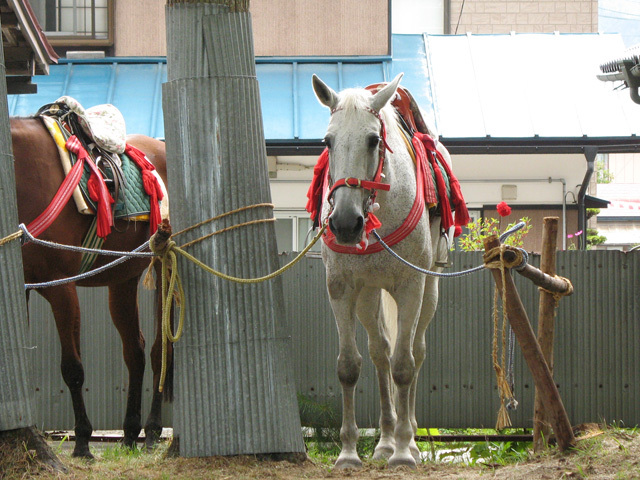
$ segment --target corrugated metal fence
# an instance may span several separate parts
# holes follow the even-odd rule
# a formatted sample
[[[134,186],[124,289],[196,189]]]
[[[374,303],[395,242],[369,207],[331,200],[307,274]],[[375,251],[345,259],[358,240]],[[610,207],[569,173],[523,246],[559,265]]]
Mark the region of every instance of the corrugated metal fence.
[[[556,320],[555,377],[572,425],[590,421],[620,421],[629,426],[640,425],[640,410],[636,407],[640,393],[640,252],[625,254],[616,251],[558,251],[557,273],[573,281],[574,295],[561,299]],[[439,309],[427,333],[428,351],[418,390],[417,415],[420,426],[441,427],[493,427],[499,405],[491,359],[493,280],[489,272],[484,271],[467,276],[441,280]],[[290,327],[293,349],[290,355],[298,392],[310,401],[335,405],[339,411],[341,390],[334,370],[338,351],[336,327],[326,295],[324,268],[319,258],[307,257],[283,276],[287,322]],[[82,349],[86,371],[85,396],[89,415],[95,429],[119,429],[124,417],[127,375],[121,356],[120,340],[108,317],[105,291],[98,289],[80,289],[83,312]],[[36,425],[45,430],[73,428],[73,416],[68,392],[59,372],[59,347],[53,319],[46,303],[38,295],[32,295],[30,306],[29,352],[32,362]],[[359,348],[365,360],[357,390],[357,413],[359,427],[376,426],[379,413],[375,372],[367,353],[365,332],[361,327],[358,331]],[[515,390],[520,406],[511,416],[514,426],[532,427],[534,383],[516,347]],[[534,327],[537,321],[538,291],[529,281],[514,273],[517,287]],[[154,334],[152,292],[142,291],[141,306],[148,351]],[[453,252],[451,271],[459,271],[482,263],[481,254]],[[148,364],[143,405],[143,419],[148,411],[151,394],[151,376]],[[169,404],[165,408],[164,423],[171,425],[171,409]],[[294,255],[283,255],[280,263],[290,262]],[[531,257],[531,263],[538,266],[540,257]]]

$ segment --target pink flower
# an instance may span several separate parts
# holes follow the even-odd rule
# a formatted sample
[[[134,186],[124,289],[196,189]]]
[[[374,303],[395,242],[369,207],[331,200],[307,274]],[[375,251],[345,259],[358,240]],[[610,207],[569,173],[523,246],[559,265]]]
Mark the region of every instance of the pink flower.
[[[579,236],[584,232],[581,230],[577,232],[576,231],[575,236]]]
[[[497,206],[497,211],[500,216],[503,217],[507,216],[511,214],[511,207],[505,202],[500,202]]]
[[[567,238],[571,239],[569,238],[573,238],[574,235],[572,234],[568,234],[567,237]]]

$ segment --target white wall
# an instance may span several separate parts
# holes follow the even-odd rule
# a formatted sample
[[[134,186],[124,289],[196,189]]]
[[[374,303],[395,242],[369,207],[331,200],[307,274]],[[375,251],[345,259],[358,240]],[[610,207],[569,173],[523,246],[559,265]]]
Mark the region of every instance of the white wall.
[[[507,202],[514,205],[529,204],[542,205],[547,204],[560,205],[563,200],[563,186],[557,179],[565,179],[566,186],[567,196],[567,204],[574,203],[586,171],[586,161],[583,154],[559,155],[543,154],[545,155],[459,155],[453,156],[453,171],[460,182],[463,194],[470,208],[479,208],[487,204],[496,204],[502,201],[502,184],[517,185],[517,200]],[[304,209],[306,202],[306,193],[312,178],[312,167],[302,167],[315,163],[316,158],[309,158],[296,157],[300,169],[280,170],[284,166],[280,164],[276,179],[271,179],[272,200],[277,209]],[[496,181],[477,181],[482,180],[498,179]],[[555,181],[549,182],[549,176]]]
[[[421,33],[440,34],[444,33],[444,0],[392,0],[392,33]]]

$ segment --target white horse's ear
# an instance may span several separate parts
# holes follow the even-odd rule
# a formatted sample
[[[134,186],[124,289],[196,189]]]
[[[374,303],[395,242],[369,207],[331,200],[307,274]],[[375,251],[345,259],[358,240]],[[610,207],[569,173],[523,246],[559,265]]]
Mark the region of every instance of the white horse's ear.
[[[334,90],[327,85],[317,76],[313,73],[312,80],[312,84],[314,92],[320,103],[326,106],[331,109],[333,109],[336,107],[338,100],[338,96]]]
[[[377,112],[379,112],[387,103],[392,98],[395,93],[400,81],[404,74],[400,73],[394,78],[395,79],[375,94],[372,101],[371,108]]]

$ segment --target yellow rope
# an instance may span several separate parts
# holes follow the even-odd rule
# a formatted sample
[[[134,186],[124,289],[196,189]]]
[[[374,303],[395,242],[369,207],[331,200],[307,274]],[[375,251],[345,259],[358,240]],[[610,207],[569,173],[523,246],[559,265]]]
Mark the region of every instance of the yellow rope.
[[[213,232],[208,234],[186,243],[179,247],[183,249],[192,245],[216,235],[238,228],[254,224],[271,222],[275,222],[276,218],[268,218],[266,219],[259,219],[245,222],[227,227]]]
[[[251,209],[263,207],[274,208],[274,205],[271,203],[261,203],[257,204],[241,207],[215,216],[186,228],[172,235],[175,237],[197,228],[206,224],[212,222],[230,215]]]
[[[167,356],[168,342],[176,343],[181,337],[183,331],[185,311],[183,307],[185,295],[177,269],[177,259],[175,254],[172,249],[176,243],[169,239],[161,256],[162,262],[162,364],[158,392],[162,392],[166,377],[167,365]],[[170,320],[171,311],[174,295],[176,298],[176,305],[180,307],[180,311],[177,331],[175,335],[173,333]]]
[[[498,294],[497,285],[494,291],[493,310],[492,314],[494,327],[493,333],[492,352],[493,367],[496,373],[496,377],[500,400],[500,407],[495,429],[501,430],[512,425],[505,403],[506,398],[511,398],[513,395],[505,374],[506,366],[506,327],[507,323],[506,298],[505,269],[519,265],[522,261],[522,254],[507,266],[504,257],[504,253],[507,249],[505,245],[501,245],[483,254],[485,259],[491,258],[498,253],[498,259],[491,262],[486,262],[485,267],[493,269],[500,269],[502,280],[502,292],[501,297],[502,304],[501,351],[500,362],[498,359]]]
[[[0,246],[2,246],[12,241],[20,238],[23,234],[22,230],[18,231],[0,239]]]
[[[263,282],[274,278],[280,275],[297,263],[315,244],[321,237],[327,227],[325,223],[310,243],[290,262],[272,273],[258,278],[242,278],[231,276],[215,270],[186,252],[173,241],[169,239],[163,251],[156,252],[153,248],[153,242],[149,242],[152,249],[161,259],[162,264],[162,365],[159,386],[159,392],[163,391],[164,382],[166,378],[168,342],[174,343],[178,341],[182,334],[184,323],[184,307],[185,297],[177,267],[176,252],[206,271],[223,279],[243,284],[251,284]],[[171,326],[170,316],[172,301],[175,296],[178,307],[180,305],[180,314],[177,331],[174,336]],[[171,277],[168,283],[166,277]]]

